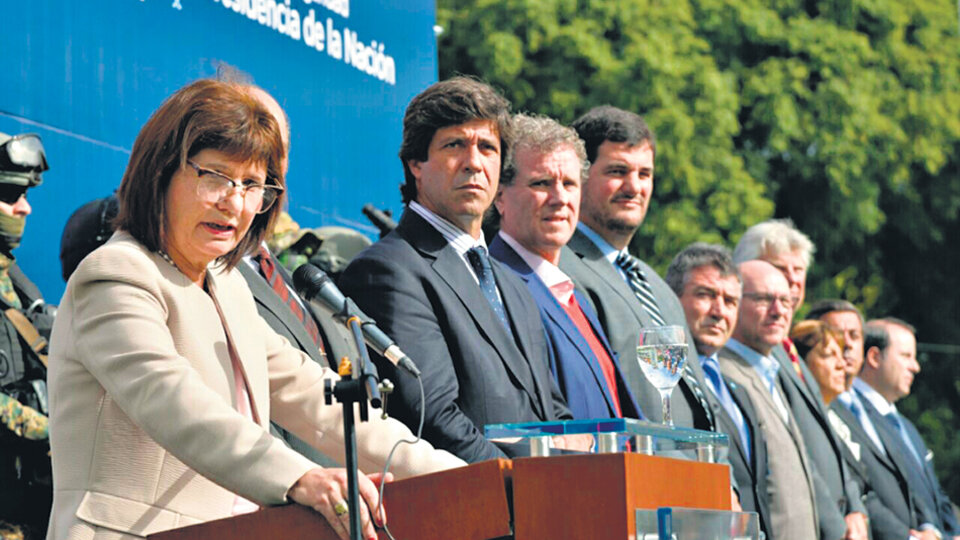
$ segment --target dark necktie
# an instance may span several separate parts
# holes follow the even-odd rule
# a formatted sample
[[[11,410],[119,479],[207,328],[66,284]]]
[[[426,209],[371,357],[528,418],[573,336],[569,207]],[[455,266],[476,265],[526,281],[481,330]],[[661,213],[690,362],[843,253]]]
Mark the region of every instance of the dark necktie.
[[[467,258],[473,268],[478,279],[484,296],[508,333],[510,333],[510,327],[503,304],[498,295],[490,261],[485,248],[478,246],[468,250],[466,253]]]
[[[319,330],[311,315],[306,313],[298,301],[291,293],[273,259],[269,252],[261,246],[258,252],[259,266],[264,277],[274,291],[293,314],[303,325],[319,350],[323,352],[323,346]]]
[[[635,295],[656,326],[663,326],[667,324],[661,313],[652,289],[640,264],[639,260],[625,252],[621,252],[615,261],[616,265],[624,271],[628,278],[628,282]]]
[[[639,260],[625,252],[621,252],[614,263],[625,272],[628,278],[628,282],[636,297],[655,325],[660,326],[668,325],[663,317],[651,287],[641,266]],[[690,368],[690,359],[684,367],[682,376],[703,410],[711,427],[715,426],[712,411],[701,387]]]

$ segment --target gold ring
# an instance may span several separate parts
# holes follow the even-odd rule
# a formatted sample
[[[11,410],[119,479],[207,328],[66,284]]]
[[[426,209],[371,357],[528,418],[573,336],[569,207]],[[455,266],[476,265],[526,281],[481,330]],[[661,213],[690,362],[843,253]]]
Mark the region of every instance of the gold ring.
[[[341,500],[337,502],[334,506],[334,511],[337,516],[342,516],[348,514],[348,508],[345,502]]]

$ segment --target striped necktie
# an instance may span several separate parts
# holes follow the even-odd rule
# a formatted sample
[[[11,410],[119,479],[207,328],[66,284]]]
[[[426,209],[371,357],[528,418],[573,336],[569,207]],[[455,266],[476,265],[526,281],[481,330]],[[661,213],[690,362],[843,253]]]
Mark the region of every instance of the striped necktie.
[[[661,312],[648,280],[642,268],[639,260],[625,252],[621,252],[614,263],[625,272],[628,277],[628,282],[635,295],[655,325],[660,326],[666,326],[667,324]],[[702,387],[698,382],[690,366],[690,360],[684,364],[682,376],[703,410],[712,430],[715,426],[713,413]]]
[[[258,263],[262,274],[273,290],[292,313],[303,325],[310,337],[321,352],[324,350],[323,343],[318,326],[313,319],[310,313],[304,311],[300,304],[288,287],[276,265],[275,260],[267,250],[261,246],[258,252]]]
[[[628,278],[628,282],[635,295],[656,326],[663,326],[667,324],[661,313],[652,289],[640,264],[639,260],[625,252],[621,252],[616,259],[615,264],[624,271]]]

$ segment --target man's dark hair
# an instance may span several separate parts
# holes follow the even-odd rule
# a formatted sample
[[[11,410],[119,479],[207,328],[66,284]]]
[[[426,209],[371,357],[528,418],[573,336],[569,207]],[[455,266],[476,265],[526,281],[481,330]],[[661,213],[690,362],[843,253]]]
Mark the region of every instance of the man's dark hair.
[[[652,153],[656,153],[654,135],[642,117],[634,113],[608,105],[604,105],[593,108],[576,120],[571,125],[585,142],[588,160],[595,163],[599,146],[606,141],[618,143],[627,143],[630,147],[649,143]]]
[[[808,320],[818,320],[829,313],[836,312],[852,312],[857,314],[861,323],[861,327],[865,327],[865,322],[862,313],[855,305],[848,301],[840,299],[823,299],[815,302],[811,307],[805,318]]]
[[[894,317],[883,317],[885,318],[871,320],[865,325],[864,336],[865,334],[864,352],[868,351],[873,347],[877,347],[882,353],[889,346],[890,342],[889,326],[894,325],[899,326],[907,330],[912,334],[916,335],[916,328],[909,323],[901,319]]]
[[[705,266],[713,266],[724,276],[735,276],[738,281],[742,281],[738,267],[733,264],[731,252],[728,248],[720,245],[697,242],[681,250],[671,262],[666,273],[665,280],[670,287],[678,297],[682,295],[688,273],[694,269]]]
[[[405,204],[417,198],[416,180],[407,164],[409,160],[426,161],[430,144],[437,130],[466,123],[475,120],[489,120],[495,123],[501,143],[501,172],[512,140],[512,132],[510,122],[510,102],[492,87],[474,78],[459,76],[432,85],[414,98],[407,107],[403,122],[403,139],[399,155],[404,170],[405,182],[401,187],[402,200]]]

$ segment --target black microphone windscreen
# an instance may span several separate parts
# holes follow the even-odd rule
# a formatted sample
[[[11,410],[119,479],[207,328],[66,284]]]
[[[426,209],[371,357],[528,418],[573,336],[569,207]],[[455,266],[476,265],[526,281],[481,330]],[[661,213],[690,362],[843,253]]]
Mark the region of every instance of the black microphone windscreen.
[[[298,293],[308,299],[312,299],[330,279],[322,270],[311,264],[307,263],[302,265],[295,270],[293,274],[294,287]]]

